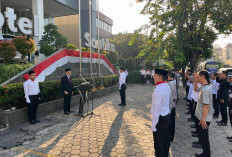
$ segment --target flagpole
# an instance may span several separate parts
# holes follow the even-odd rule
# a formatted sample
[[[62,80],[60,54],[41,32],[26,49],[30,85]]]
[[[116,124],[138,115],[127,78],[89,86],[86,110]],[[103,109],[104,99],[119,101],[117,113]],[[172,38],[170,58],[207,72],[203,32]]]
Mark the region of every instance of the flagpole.
[[[92,79],[92,0],[89,0],[89,25],[90,39],[90,73]]]
[[[80,65],[80,74],[82,74],[82,43],[81,39],[82,41],[81,36],[81,0],[79,0],[79,57],[80,61],[79,59]]]
[[[99,1],[101,0],[97,0],[98,10],[98,64],[99,68],[98,66],[99,72],[99,78],[101,74],[100,71],[100,41],[99,43],[100,39],[100,31],[99,33],[100,29],[99,27],[100,21],[100,13],[99,9],[100,11],[99,6]]]

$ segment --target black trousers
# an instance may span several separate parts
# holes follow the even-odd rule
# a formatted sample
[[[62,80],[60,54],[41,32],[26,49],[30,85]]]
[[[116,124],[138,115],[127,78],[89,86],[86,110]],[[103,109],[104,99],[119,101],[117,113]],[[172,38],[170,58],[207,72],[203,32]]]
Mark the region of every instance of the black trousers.
[[[170,142],[169,135],[170,119],[169,115],[165,116],[161,116],[160,115],[159,120],[156,126],[157,131],[155,132],[153,132],[154,146],[156,157],[168,157],[169,155],[169,150]]]
[[[121,99],[121,103],[122,105],[126,105],[126,84],[122,84],[121,87],[121,89],[119,89]]]
[[[170,118],[170,129],[169,127],[170,134],[169,132],[170,136],[170,141],[173,141],[174,140],[175,130],[175,122],[176,110],[174,107],[171,111]]]
[[[30,95],[29,98],[30,99],[30,103],[28,103],[28,117],[29,121],[35,120],[34,121],[36,120],[36,115],[38,107],[39,99],[39,95]]]
[[[63,109],[64,113],[66,113],[70,112],[70,106],[71,98],[71,94],[67,94],[66,96],[64,93],[64,102]]]
[[[141,84],[144,84],[145,82],[145,76],[143,75],[141,75]]]
[[[232,128],[232,116],[231,111],[232,113],[232,108],[229,108],[229,115],[231,126]]]
[[[198,118],[197,121],[198,124],[196,128],[198,134],[199,140],[200,144],[201,143],[203,150],[203,156],[206,157],[210,157],[210,149],[209,136],[208,131],[210,123],[211,122],[206,122],[208,127],[208,128],[204,130],[200,124],[199,126],[199,122],[200,122]]]
[[[228,118],[227,111],[227,103],[221,103],[220,101],[220,110],[222,118],[222,121],[225,123],[227,123]]]
[[[213,105],[214,111],[214,115],[217,116],[219,115],[219,106],[216,96],[216,94],[213,94]]]
[[[189,89],[190,87],[186,85],[186,99],[187,99],[189,91]]]

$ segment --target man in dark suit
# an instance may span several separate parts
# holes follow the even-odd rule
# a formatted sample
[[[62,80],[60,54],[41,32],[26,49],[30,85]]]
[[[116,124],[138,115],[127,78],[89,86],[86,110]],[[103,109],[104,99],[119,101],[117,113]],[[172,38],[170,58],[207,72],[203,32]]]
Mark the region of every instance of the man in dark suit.
[[[217,78],[216,82],[220,83],[217,95],[217,98],[219,102],[220,106],[220,110],[222,118],[222,120],[221,121],[217,121],[219,126],[226,126],[227,124],[228,115],[227,114],[227,107],[229,92],[228,86],[227,79],[228,72],[226,71],[222,71],[222,73],[220,73],[219,78],[220,76],[220,80]]]
[[[70,111],[70,107],[71,97],[74,93],[72,81],[71,74],[71,70],[72,69],[69,68],[65,69],[66,73],[66,75],[61,78],[61,85],[64,96],[64,104],[63,108],[64,114],[65,114],[69,115]]]

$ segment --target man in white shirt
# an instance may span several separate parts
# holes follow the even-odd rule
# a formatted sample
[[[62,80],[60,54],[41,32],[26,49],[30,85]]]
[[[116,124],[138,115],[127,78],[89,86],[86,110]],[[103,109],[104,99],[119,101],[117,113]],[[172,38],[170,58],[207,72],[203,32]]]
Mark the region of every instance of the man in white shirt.
[[[177,98],[176,82],[175,78],[174,80],[175,74],[171,71],[169,71],[168,74],[168,84],[171,88],[171,92],[173,94],[171,94],[172,96],[170,109],[171,113],[170,111],[170,120],[171,118],[170,125],[170,141],[172,142],[174,140],[175,128],[175,116],[176,112],[175,110]]]
[[[219,86],[219,84],[216,80],[217,76],[217,73],[215,73],[211,75],[212,87],[213,101],[214,114],[213,115],[214,118],[218,118],[219,114],[219,105],[217,101],[217,94]]]
[[[156,69],[154,77],[156,86],[156,88],[153,93],[152,98],[152,105],[151,109],[152,119],[152,125],[151,129],[153,133],[154,142],[154,146],[156,157],[168,157],[169,147],[170,143],[169,136],[169,131],[170,119],[169,114],[170,110],[169,109],[169,105],[171,97],[171,90],[169,86],[165,81],[167,80],[167,76],[168,72],[166,70],[160,69]]]
[[[140,70],[141,76],[141,84],[144,84],[145,83],[146,71],[144,68],[144,67]]]
[[[34,71],[30,71],[28,72],[29,76],[29,80],[28,80],[23,84],[24,88],[24,90],[26,101],[28,105],[28,118],[30,123],[32,124],[39,123],[40,121],[36,119],[36,114],[38,106],[38,103],[41,98],[40,90],[39,88],[39,84],[36,80],[35,82],[36,74]]]
[[[125,74],[124,69],[122,66],[120,69],[119,87],[119,89],[121,100],[121,104],[120,102],[119,106],[126,106],[126,97],[125,99],[126,95],[126,72]]]
[[[153,85],[155,85],[154,80],[155,69],[154,67],[151,73],[153,74],[151,74],[152,80]]]
[[[128,74],[128,70],[127,68],[125,72],[126,76],[126,83],[128,83],[128,78],[129,72]]]

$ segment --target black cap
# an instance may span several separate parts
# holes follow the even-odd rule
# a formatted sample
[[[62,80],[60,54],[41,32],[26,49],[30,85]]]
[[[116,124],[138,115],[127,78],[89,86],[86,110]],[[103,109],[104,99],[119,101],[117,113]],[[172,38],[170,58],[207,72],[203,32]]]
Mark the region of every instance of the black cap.
[[[119,67],[121,68],[119,69],[124,71],[125,69],[123,67]]]
[[[155,69],[155,74],[164,75],[162,76],[167,76],[168,72],[168,71],[161,69]]]
[[[67,68],[66,70],[65,68],[65,72],[71,71],[71,68]]]

